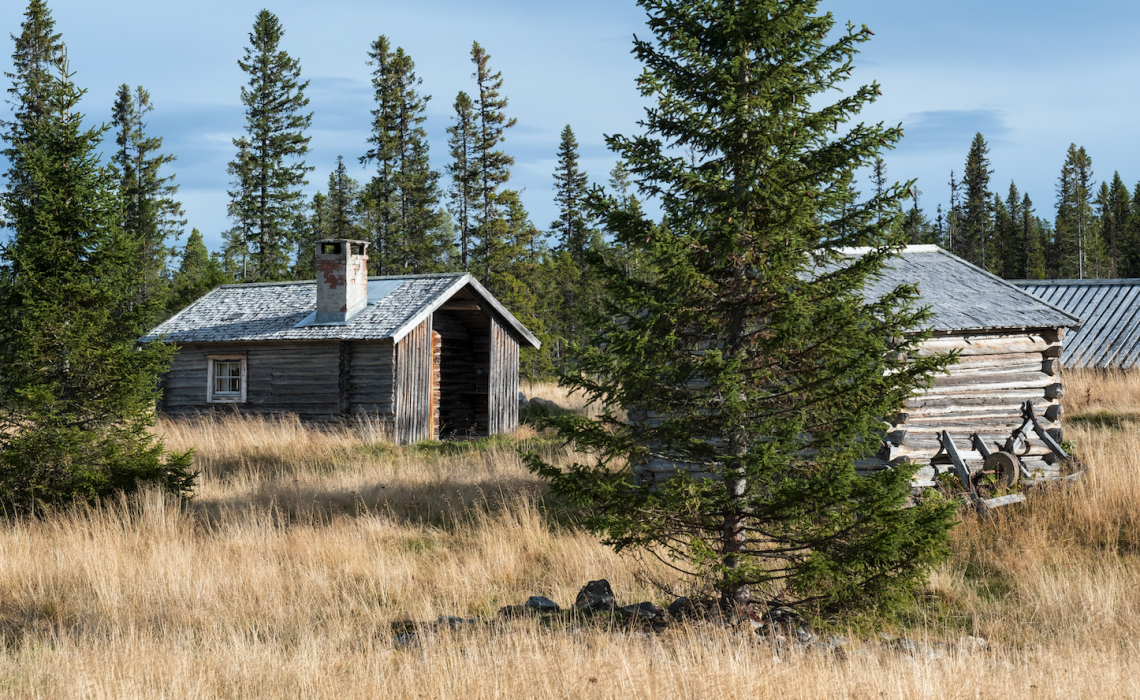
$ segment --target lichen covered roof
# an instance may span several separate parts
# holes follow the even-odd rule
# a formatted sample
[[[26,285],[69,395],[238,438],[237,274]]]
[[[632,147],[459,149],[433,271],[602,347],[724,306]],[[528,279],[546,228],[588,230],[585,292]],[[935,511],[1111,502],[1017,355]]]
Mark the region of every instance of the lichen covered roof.
[[[919,245],[907,247],[901,256],[892,260],[881,277],[870,282],[866,290],[868,298],[880,298],[901,283],[917,283],[920,296],[919,304],[930,308],[932,316],[927,325],[935,331],[953,332],[957,331],[1078,328],[1081,323],[1080,318],[1019,288],[936,246]]]
[[[345,325],[297,325],[316,310],[316,285],[314,281],[224,285],[213,290],[138,340],[148,342],[160,339],[173,343],[317,340],[398,340],[454,294],[465,287],[482,297],[531,344],[537,347],[537,340],[470,275],[455,273],[396,277],[369,277],[369,305]],[[383,290],[384,294],[373,294],[374,290]]]
[[[1065,366],[1076,368],[1120,368],[1127,369],[1140,367],[1140,279],[1115,279],[1111,280],[1019,280],[1014,283],[1026,291],[1081,318],[1084,322],[1080,330],[1065,340],[1062,360]]]

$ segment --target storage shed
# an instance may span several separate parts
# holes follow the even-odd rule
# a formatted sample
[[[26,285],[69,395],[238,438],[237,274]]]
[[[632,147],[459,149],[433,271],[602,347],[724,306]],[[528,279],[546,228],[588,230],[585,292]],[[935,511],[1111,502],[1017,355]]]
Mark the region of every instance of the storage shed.
[[[981,471],[986,454],[1003,450],[1014,431],[1025,426],[1025,402],[1031,401],[1040,425],[1055,443],[1061,443],[1062,351],[1067,330],[1080,328],[1080,320],[1071,313],[1046,302],[934,245],[908,246],[878,280],[872,281],[864,291],[868,299],[880,299],[900,284],[917,283],[920,298],[917,304],[929,307],[931,338],[922,344],[921,354],[959,352],[960,360],[947,375],[938,376],[931,387],[908,401],[901,413],[886,418],[891,427],[880,449],[855,465],[864,474],[906,462],[917,462],[921,467],[914,480],[915,487],[932,486],[940,473],[952,471],[952,461],[942,437],[947,435],[970,473]],[[1035,477],[1052,477],[1060,473],[1056,454],[1045,441],[1030,430],[1018,444],[1017,454],[1027,473]],[[635,482],[644,483],[666,478],[681,467],[702,476],[707,467],[681,465],[651,451],[648,461],[634,468]],[[630,420],[657,420],[644,412],[633,411]],[[855,248],[847,253],[854,257],[865,252]]]
[[[1063,349],[1067,331],[1081,328],[1078,316],[1037,297],[936,246],[910,246],[866,292],[869,297],[878,298],[901,283],[917,283],[921,304],[930,307],[932,337],[924,343],[921,353],[959,352],[961,358],[948,374],[936,378],[933,386],[909,401],[903,411],[890,419],[892,429],[878,455],[858,465],[867,471],[906,461],[919,463],[916,486],[930,486],[937,475],[948,470],[952,464],[941,438],[945,431],[971,472],[981,469],[985,451],[998,451],[1024,422],[1023,407],[1030,400],[1041,425],[1057,444],[1063,441],[1061,415]],[[1035,434],[1029,434],[1018,454],[1028,474],[1039,477],[1057,476],[1060,467],[1050,447]]]
[[[518,426],[519,348],[540,346],[539,341],[470,275],[460,273],[368,278],[366,242],[327,239],[317,243],[317,281],[226,285],[215,289],[150,332],[139,342],[167,342],[179,346],[170,369],[162,378],[163,395],[158,409],[173,416],[219,410],[266,414],[292,413],[306,420],[327,420],[368,414],[390,424],[399,443],[456,436],[481,436],[512,431]]]
[[[1013,284],[1041,299],[1081,318],[1083,322],[1081,329],[1067,338],[1062,359],[1066,367],[1100,369],[1132,369],[1140,367],[1140,279],[1083,280],[1016,280]]]

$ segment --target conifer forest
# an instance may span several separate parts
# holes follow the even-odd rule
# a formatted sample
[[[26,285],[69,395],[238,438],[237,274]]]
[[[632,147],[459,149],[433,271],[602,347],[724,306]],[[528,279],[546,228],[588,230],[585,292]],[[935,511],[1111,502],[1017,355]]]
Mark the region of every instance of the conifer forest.
[[[359,52],[370,69],[374,100],[368,141],[330,163],[314,163],[309,156],[311,119],[301,58],[287,51],[286,28],[270,10],[256,14],[238,63],[248,82],[234,86],[244,108],[244,132],[232,141],[227,212],[232,227],[220,232],[221,246],[210,251],[179,203],[178,155],[163,148],[163,134],[149,130],[147,115],[158,108],[145,86],[121,85],[112,105],[81,104],[90,122],[104,121],[100,150],[124,200],[122,231],[140,246],[138,297],[152,304],[154,322],[166,318],[219,284],[313,278],[312,243],[320,238],[354,238],[370,242],[370,275],[466,271],[497,295],[546,342],[544,351],[527,359],[526,377],[550,377],[567,345],[579,341],[577,315],[597,300],[599,280],[591,272],[591,260],[606,260],[637,268],[638,252],[621,249],[600,227],[589,197],[614,196],[632,205],[639,194],[624,161],[607,173],[585,173],[572,124],[548,148],[558,162],[551,175],[557,219],[535,223],[526,209],[527,194],[512,186],[511,128],[515,127],[504,76],[487,47],[476,41],[470,46],[470,86],[453,97],[434,95],[397,38],[381,35]],[[1061,155],[1055,192],[1030,192],[1000,178],[1001,164],[990,161],[986,135],[978,133],[941,183],[915,182],[891,219],[913,244],[936,244],[1001,277],[1011,279],[1140,277],[1140,182],[1132,184],[1094,164],[1091,155],[1075,142]],[[66,49],[46,2],[33,0],[16,41],[7,103],[15,110],[5,133],[5,155],[12,164],[29,107]],[[904,173],[889,173],[881,156],[843,187],[851,205],[879,194]],[[433,99],[451,102],[446,157],[430,154],[425,126],[427,104]],[[371,175],[359,181],[345,164],[365,165]],[[310,197],[303,192],[311,183],[319,189]],[[933,198],[948,205],[923,206]]]

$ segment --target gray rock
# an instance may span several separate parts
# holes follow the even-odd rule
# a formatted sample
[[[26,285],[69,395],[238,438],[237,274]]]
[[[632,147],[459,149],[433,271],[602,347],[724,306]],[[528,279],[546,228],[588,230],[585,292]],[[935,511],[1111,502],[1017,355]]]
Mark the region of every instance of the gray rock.
[[[440,626],[445,625],[453,629],[460,627],[474,621],[472,620],[467,620],[461,617],[448,615],[450,616],[440,616],[435,623]]]
[[[796,639],[800,642],[805,644],[812,642],[816,639],[816,635],[801,626],[796,628],[795,633]]]
[[[590,581],[579,591],[574,605],[579,610],[595,612],[604,612],[613,611],[616,605],[614,595],[611,587],[606,579],[595,581]]]
[[[561,410],[561,406],[550,400],[536,397],[529,400],[530,406],[536,406],[554,410]]]
[[[886,646],[891,649],[914,659],[923,659],[936,660],[942,658],[942,653],[937,649],[927,644],[909,639],[904,637],[888,641]]]
[[[628,617],[634,618],[634,617],[650,621],[663,618],[665,613],[664,609],[649,602],[644,602],[623,607],[619,610]]]
[[[541,612],[556,612],[560,610],[559,605],[553,601],[543,596],[530,596],[526,602],[525,607]]]
[[[496,616],[501,619],[509,619],[521,617],[526,617],[534,614],[534,610],[524,605],[511,605],[500,608]]]
[[[518,391],[518,398],[519,410],[521,411],[525,410],[530,407],[530,402],[522,391]]]
[[[679,597],[669,605],[667,609],[670,616],[677,619],[686,619],[696,617],[696,609],[691,600],[686,597]]]
[[[986,639],[980,637],[970,636],[966,636],[961,641],[959,645],[961,650],[969,652],[978,652],[983,651],[988,648],[988,643]]]

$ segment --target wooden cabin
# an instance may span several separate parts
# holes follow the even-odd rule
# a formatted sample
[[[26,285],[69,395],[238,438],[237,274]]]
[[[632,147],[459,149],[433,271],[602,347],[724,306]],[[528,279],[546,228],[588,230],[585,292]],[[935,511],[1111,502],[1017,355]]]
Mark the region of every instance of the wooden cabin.
[[[1065,367],[1088,369],[1140,369],[1140,279],[1079,280],[1018,280],[1012,282],[1025,291],[1082,319],[1082,327],[1066,339],[1062,360]]]
[[[317,281],[225,285],[215,289],[151,331],[139,342],[166,342],[179,346],[169,371],[163,377],[159,410],[174,416],[221,410],[260,414],[296,414],[308,421],[332,420],[355,416],[373,416],[391,425],[398,443],[454,437],[481,436],[512,431],[518,426],[519,352],[522,347],[539,348],[540,342],[469,274],[437,274],[368,278],[365,241],[327,240],[316,243]]]
[[[1044,301],[938,247],[908,246],[881,278],[871,283],[864,292],[869,299],[878,299],[903,283],[917,283],[921,304],[930,308],[929,328],[934,335],[922,345],[922,353],[960,352],[960,361],[947,374],[936,378],[933,386],[909,400],[903,411],[888,418],[891,426],[880,450],[855,466],[863,474],[909,461],[921,465],[913,483],[918,488],[932,486],[938,475],[953,468],[942,438],[944,430],[971,473],[981,470],[986,452],[1000,451],[1015,430],[1024,425],[1023,404],[1031,400],[1042,427],[1057,444],[1061,442],[1062,351],[1067,330],[1081,327],[1078,317]],[[1049,446],[1036,435],[1029,435],[1018,450],[1022,465],[1035,477],[1051,477],[1059,474],[1058,460]],[[679,465],[652,454],[648,461],[634,468],[635,482],[646,483],[669,477]],[[684,466],[699,476],[709,474],[704,467]],[[654,419],[641,414],[630,413],[633,420]],[[861,255],[861,250],[850,250],[850,256]]]

